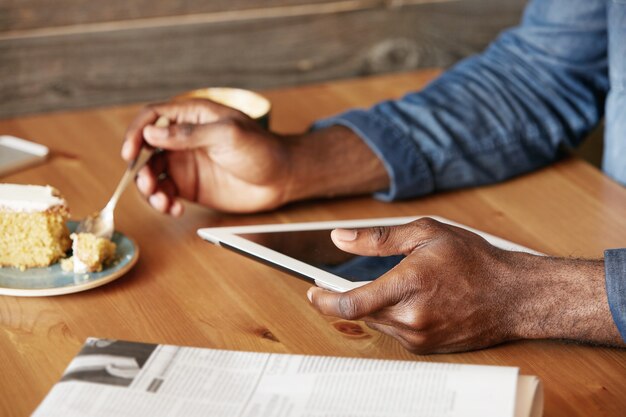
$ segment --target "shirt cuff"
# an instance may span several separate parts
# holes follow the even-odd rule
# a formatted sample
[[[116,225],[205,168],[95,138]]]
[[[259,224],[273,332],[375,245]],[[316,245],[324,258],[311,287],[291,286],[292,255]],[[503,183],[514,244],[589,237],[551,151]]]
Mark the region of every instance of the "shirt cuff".
[[[623,340],[626,341],[626,248],[621,249],[614,249],[606,250],[604,254],[605,270],[605,276],[607,296],[611,313],[615,323],[620,333]]]
[[[368,146],[382,162],[390,178],[390,189],[374,193],[375,198],[385,201],[414,197],[430,193],[434,190],[434,180],[428,164],[426,160],[414,141],[404,135],[400,129],[373,111],[359,110],[352,110],[342,114],[316,122],[311,128],[315,130],[335,125],[342,125],[354,131]]]

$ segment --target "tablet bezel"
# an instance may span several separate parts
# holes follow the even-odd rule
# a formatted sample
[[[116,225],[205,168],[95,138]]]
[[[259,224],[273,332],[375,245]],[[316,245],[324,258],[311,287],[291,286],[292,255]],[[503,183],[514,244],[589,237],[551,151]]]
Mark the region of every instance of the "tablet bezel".
[[[370,281],[353,282],[296,259],[236,235],[238,234],[253,233],[306,231],[342,228],[362,228],[380,226],[391,226],[409,223],[423,217],[429,217],[442,222],[466,229],[481,236],[493,245],[508,250],[526,252],[539,255],[540,253],[528,248],[482,231],[467,226],[439,216],[413,216],[409,217],[393,217],[296,223],[200,228],[197,232],[202,239],[274,267],[301,278],[314,282],[317,286],[338,292],[344,292],[366,284]]]

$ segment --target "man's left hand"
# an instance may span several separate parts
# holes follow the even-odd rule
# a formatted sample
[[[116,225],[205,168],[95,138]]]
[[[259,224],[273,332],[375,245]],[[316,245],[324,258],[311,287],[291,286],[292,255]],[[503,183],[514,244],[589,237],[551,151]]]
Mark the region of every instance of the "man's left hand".
[[[499,249],[472,232],[428,218],[421,218],[407,225],[353,230],[337,229],[330,234],[334,242],[341,250],[365,256],[386,256],[403,254],[407,257],[391,270],[371,283],[344,293],[336,293],[313,287],[307,293],[312,303],[321,313],[350,320],[363,320],[370,327],[395,338],[409,351],[421,354],[473,350],[520,338],[567,338],[611,344],[623,344],[610,314],[604,286],[603,261],[585,261],[545,257]]]

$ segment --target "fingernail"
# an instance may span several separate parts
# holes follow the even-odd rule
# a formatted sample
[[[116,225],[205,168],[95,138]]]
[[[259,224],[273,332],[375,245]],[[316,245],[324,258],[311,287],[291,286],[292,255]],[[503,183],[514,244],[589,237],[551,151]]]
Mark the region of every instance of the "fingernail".
[[[183,208],[182,203],[176,200],[172,205],[170,209],[170,214],[175,217],[179,217],[181,216],[183,212]]]
[[[310,288],[307,292],[307,296],[308,300],[312,303],[312,296],[313,288]]]
[[[159,210],[161,209],[161,201],[162,199],[160,195],[156,194],[152,194],[149,198],[149,203],[155,208]]]
[[[338,240],[347,241],[354,241],[357,237],[357,232],[356,230],[348,229],[335,229],[334,232],[335,236]]]
[[[141,191],[145,191],[147,189],[148,183],[147,185],[147,180],[145,177],[141,176],[137,178],[137,184],[139,188]]]
[[[130,150],[131,145],[130,142],[125,142],[122,147],[121,154],[124,159],[130,158],[129,157]]]
[[[149,125],[143,128],[143,134],[146,139],[157,140],[163,140],[167,138],[170,131],[166,128],[153,126],[154,125]]]

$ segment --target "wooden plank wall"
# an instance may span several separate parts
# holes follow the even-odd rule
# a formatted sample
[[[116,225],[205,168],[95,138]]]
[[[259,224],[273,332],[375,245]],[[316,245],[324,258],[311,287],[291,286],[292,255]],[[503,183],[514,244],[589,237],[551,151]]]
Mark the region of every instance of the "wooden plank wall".
[[[204,86],[236,86],[259,89],[418,68],[448,66],[462,58],[480,50],[503,29],[518,22],[526,0],[174,0],[110,0],[102,2],[83,0],[3,0],[0,4],[0,117],[56,110],[165,99],[183,91]]]

